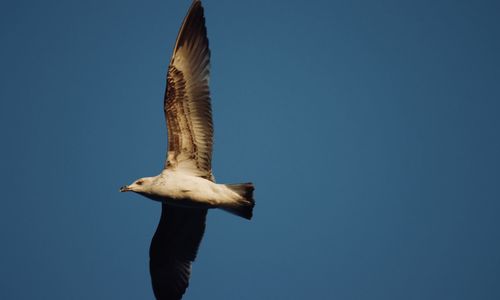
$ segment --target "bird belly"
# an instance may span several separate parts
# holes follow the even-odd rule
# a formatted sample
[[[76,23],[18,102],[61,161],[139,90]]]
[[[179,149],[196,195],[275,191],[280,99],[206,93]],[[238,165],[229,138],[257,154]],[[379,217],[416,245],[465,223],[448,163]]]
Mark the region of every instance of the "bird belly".
[[[214,208],[219,206],[219,205],[237,200],[240,196],[222,184],[217,184],[203,178],[192,176],[181,176],[177,175],[167,179],[160,192],[162,201],[172,205],[196,208]]]

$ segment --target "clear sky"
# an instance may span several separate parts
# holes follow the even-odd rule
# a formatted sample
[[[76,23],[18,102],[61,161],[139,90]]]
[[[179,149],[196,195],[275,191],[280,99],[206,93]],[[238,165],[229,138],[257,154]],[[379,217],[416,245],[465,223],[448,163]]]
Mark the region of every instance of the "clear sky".
[[[212,211],[185,299],[483,299],[500,299],[500,6],[498,1],[384,1],[205,0],[205,6],[212,57],[211,87],[215,127],[214,172],[218,182],[255,182],[257,203],[251,223],[220,211]],[[122,0],[56,1],[7,0],[0,3],[0,125],[2,129],[0,153],[1,204],[0,211],[0,299],[152,299],[148,267],[148,247],[158,221],[160,205],[137,195],[119,193],[117,188],[139,177],[157,174],[162,169],[167,140],[162,107],[166,70],[177,31],[191,0],[133,1]]]

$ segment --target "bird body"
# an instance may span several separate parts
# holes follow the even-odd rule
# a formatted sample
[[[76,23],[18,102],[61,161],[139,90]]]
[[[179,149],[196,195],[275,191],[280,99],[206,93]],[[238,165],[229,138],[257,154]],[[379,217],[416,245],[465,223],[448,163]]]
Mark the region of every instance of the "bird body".
[[[139,179],[130,185],[122,188],[121,191],[132,191],[151,199],[175,206],[190,208],[200,208],[204,209],[215,208],[231,208],[237,206],[252,208],[253,204],[251,200],[246,198],[244,193],[238,193],[238,189],[233,188],[241,185],[231,185],[219,184],[201,177],[194,176],[186,172],[165,169],[158,175],[154,177],[147,177]],[[242,187],[243,191],[247,189],[250,194],[254,187],[250,184],[243,184],[243,186],[247,185],[247,188]]]

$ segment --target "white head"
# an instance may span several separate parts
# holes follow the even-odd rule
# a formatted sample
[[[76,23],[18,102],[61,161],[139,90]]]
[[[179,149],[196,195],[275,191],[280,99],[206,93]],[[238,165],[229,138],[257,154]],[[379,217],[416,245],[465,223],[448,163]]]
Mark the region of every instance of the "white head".
[[[120,188],[120,192],[126,192],[130,191],[138,193],[148,193],[150,189],[153,184],[155,177],[146,177],[138,179],[131,184],[130,185],[126,185]]]

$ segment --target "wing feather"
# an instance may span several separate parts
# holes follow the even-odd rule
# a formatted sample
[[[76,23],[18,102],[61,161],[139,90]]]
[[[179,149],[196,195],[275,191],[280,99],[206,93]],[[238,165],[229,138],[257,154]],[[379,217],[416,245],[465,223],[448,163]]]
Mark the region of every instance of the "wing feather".
[[[166,204],[162,204],[162,212],[159,224],[151,242],[150,251],[150,272],[154,294],[157,299],[181,299],[189,284],[189,279],[191,271],[191,264],[195,259],[204,233],[207,210],[192,209],[172,206]]]
[[[164,108],[168,131],[168,150],[165,168],[171,168],[186,171],[198,176],[212,179],[211,165],[213,138],[213,130],[209,86],[210,60],[210,52],[209,48],[203,8],[200,1],[194,1],[182,25],[175,44],[174,51],[168,70],[166,91],[164,101]]]

